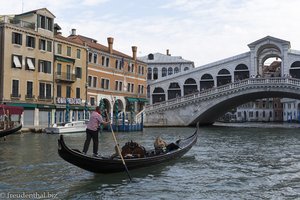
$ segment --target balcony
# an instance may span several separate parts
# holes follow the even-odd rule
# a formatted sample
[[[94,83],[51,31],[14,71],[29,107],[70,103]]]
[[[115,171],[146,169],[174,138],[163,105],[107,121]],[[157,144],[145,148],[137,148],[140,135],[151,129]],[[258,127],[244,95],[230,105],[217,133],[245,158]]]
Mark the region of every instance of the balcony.
[[[21,96],[21,94],[18,94],[14,93],[10,95],[11,99],[14,100],[20,100]]]
[[[25,96],[25,100],[30,101],[36,100],[35,99],[35,95],[30,94],[26,94]]]
[[[53,99],[53,97],[49,96],[38,96],[38,100],[41,101],[51,102]]]
[[[72,73],[57,73],[56,71],[55,76],[56,83],[57,82],[63,82],[74,83],[76,80],[76,75]]]

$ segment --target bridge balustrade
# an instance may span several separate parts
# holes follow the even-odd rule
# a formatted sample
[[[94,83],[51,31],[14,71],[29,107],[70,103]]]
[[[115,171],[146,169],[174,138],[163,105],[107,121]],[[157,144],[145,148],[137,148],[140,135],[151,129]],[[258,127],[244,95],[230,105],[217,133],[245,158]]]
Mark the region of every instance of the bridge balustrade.
[[[166,101],[157,103],[155,104],[146,106],[146,111],[156,110],[157,109],[162,108],[180,103],[182,103],[195,99],[202,101],[209,98],[214,98],[214,97],[223,95],[233,90],[237,90],[243,88],[245,88],[245,86],[249,86],[249,87],[257,85],[271,85],[288,84],[296,86],[300,86],[300,81],[299,79],[291,78],[250,78],[248,79],[240,80],[240,81],[217,87],[212,88],[202,91],[195,93],[194,93]]]

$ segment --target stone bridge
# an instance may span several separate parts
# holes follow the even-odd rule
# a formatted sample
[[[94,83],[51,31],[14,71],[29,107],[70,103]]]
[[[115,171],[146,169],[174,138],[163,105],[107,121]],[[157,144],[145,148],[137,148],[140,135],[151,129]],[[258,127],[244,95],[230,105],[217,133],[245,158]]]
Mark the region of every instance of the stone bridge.
[[[202,125],[212,124],[220,117],[233,108],[248,102],[258,99],[275,97],[300,99],[300,80],[298,79],[287,77],[283,78],[279,77],[277,78],[251,78],[213,88],[199,92],[158,103],[147,106],[144,112],[144,122],[145,126],[193,126],[198,122]]]

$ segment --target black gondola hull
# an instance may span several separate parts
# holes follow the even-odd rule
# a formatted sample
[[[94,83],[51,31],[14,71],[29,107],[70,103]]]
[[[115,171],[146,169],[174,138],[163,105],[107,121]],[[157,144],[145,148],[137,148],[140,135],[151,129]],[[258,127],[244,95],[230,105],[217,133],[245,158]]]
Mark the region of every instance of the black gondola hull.
[[[91,172],[98,173],[110,173],[121,172],[125,170],[123,163],[121,159],[103,158],[98,158],[87,156],[76,150],[71,149],[66,146],[63,136],[61,135],[58,141],[58,155],[66,161],[76,166]],[[178,144],[180,148],[169,152],[164,154],[155,155],[142,158],[135,158],[125,159],[126,166],[129,170],[134,169],[155,165],[170,161],[181,157],[190,150],[197,140],[197,130],[193,135],[186,139],[181,140]]]
[[[22,125],[23,124],[18,124],[18,125],[13,127],[9,129],[1,130],[0,133],[0,137],[3,137],[14,133],[19,131],[20,129],[21,131]]]

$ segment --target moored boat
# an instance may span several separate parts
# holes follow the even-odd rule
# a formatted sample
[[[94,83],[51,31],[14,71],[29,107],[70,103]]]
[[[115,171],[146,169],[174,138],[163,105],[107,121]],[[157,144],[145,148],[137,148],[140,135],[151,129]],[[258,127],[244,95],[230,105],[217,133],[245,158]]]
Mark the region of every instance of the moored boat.
[[[58,155],[66,161],[76,166],[91,172],[98,173],[112,173],[125,171],[124,166],[120,157],[95,157],[84,155],[81,151],[74,149],[69,148],[65,143],[63,135],[62,134],[58,140]],[[198,127],[194,134],[187,138],[178,140],[174,143],[170,143],[179,148],[173,148],[169,151],[157,153],[154,149],[146,151],[144,156],[140,157],[135,157],[134,155],[128,159],[125,155],[124,160],[126,165],[129,170],[139,168],[146,167],[159,164],[176,159],[181,157],[190,150],[197,140]]]
[[[75,121],[64,123],[58,124],[54,124],[50,127],[45,128],[45,132],[48,133],[58,134],[65,133],[85,132],[86,130],[87,121],[81,120],[83,121]]]
[[[18,131],[21,130],[22,126],[21,121],[21,116],[23,112],[23,108],[22,107],[10,106],[4,105],[0,105],[0,137],[3,137],[9,135]]]

